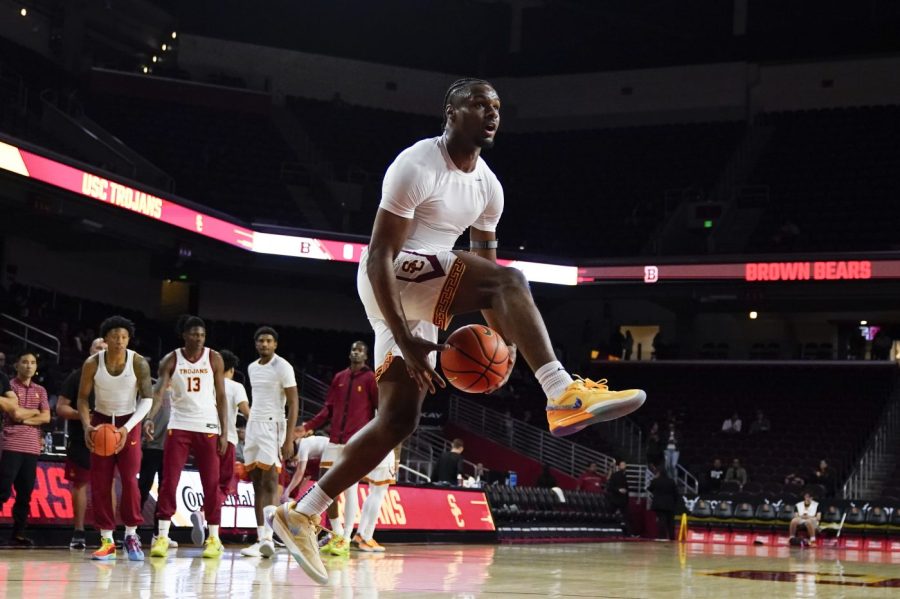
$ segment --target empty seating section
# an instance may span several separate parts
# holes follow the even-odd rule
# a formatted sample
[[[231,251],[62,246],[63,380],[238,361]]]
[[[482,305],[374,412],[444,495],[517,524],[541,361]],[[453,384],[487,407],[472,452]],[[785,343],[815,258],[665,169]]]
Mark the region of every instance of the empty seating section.
[[[750,178],[750,183],[769,185],[771,192],[770,203],[750,243],[750,250],[875,250],[896,249],[898,244],[893,214],[895,200],[900,192],[900,146],[896,142],[900,129],[900,107],[895,105],[762,114],[757,121],[775,127],[775,132]],[[779,230],[788,220],[800,230],[796,240],[779,241],[775,238]]]
[[[749,483],[740,491],[760,493],[771,484],[779,494],[787,474],[794,473],[811,482],[812,474],[821,459],[826,459],[836,477],[836,486],[840,487],[875,426],[896,379],[896,368],[890,363],[838,363],[828,366],[799,363],[776,365],[731,364],[726,365],[657,363],[647,366],[619,362],[606,364],[596,376],[608,377],[616,388],[638,387],[648,390],[648,402],[632,416],[646,433],[652,422],[659,422],[663,431],[670,411],[676,418],[679,435],[680,464],[699,477],[710,468],[713,458],[721,458],[726,470],[734,458],[739,458],[747,471]],[[748,430],[758,408],[771,420],[772,432],[749,436]],[[743,433],[725,436],[719,432],[723,421],[736,411],[743,421]],[[572,439],[582,443],[591,439],[590,434],[580,433]]]
[[[97,95],[86,103],[87,115],[174,178],[178,195],[250,222],[298,226],[304,226],[306,222],[282,181],[282,165],[286,162],[296,162],[296,158],[267,116],[243,111],[235,111],[123,96]]]
[[[499,527],[510,526],[603,527],[614,533],[622,533],[622,518],[609,504],[605,495],[583,491],[567,490],[563,492],[565,501],[560,498],[554,490],[543,488],[496,486],[489,486],[484,489],[495,521]],[[572,532],[578,534],[577,530]]]

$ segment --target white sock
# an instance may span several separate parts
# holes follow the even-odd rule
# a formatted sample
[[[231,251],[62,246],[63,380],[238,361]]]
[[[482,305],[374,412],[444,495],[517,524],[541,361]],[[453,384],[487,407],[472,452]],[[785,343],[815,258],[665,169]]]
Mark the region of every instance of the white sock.
[[[369,485],[370,492],[363,505],[358,530],[359,534],[364,540],[368,541],[372,539],[383,501],[386,496],[389,487],[386,483],[385,485]]]
[[[102,539],[113,539],[113,530],[105,530],[101,529],[100,535]]]
[[[333,519],[329,518],[330,527],[336,536],[344,536],[343,517],[339,515]]]
[[[302,514],[309,516],[316,516],[327,510],[333,501],[316,483],[307,491],[295,505],[294,510]]]
[[[126,526],[125,529],[125,536],[134,535],[136,535],[137,527],[138,526]]]
[[[257,526],[257,535],[258,541],[261,541],[266,538],[266,527],[264,526]]]
[[[356,519],[359,514],[358,491],[358,483],[355,483],[344,492],[345,501],[344,516],[345,528],[343,535],[348,542],[351,539]]]
[[[158,537],[168,537],[169,530],[170,526],[170,520],[158,520]]]
[[[218,538],[219,536],[219,525],[208,524],[209,532],[209,536],[213,538]]]
[[[546,395],[551,400],[555,399],[561,396],[569,385],[573,382],[572,378],[559,361],[552,361],[537,369],[534,374]]]

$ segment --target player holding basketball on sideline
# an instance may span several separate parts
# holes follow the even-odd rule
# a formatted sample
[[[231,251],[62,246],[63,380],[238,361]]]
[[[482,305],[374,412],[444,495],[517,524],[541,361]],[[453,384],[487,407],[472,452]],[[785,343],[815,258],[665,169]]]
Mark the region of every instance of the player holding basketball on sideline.
[[[294,441],[287,433],[287,427],[293,428],[297,423],[299,405],[297,384],[293,367],[289,362],[275,353],[278,343],[278,333],[273,328],[264,326],[257,329],[254,335],[255,347],[260,358],[247,366],[253,401],[245,433],[244,458],[245,467],[250,473],[255,495],[255,508],[258,526],[258,542],[240,551],[242,555],[248,557],[272,557],[275,553],[271,528],[267,526],[263,511],[265,507],[275,504],[278,498],[278,475],[283,463],[293,457]],[[285,421],[285,406],[289,412]]]
[[[302,425],[301,435],[320,428],[330,422],[329,444],[322,458],[320,470],[325,472],[340,460],[346,443],[374,417],[378,404],[378,389],[374,374],[366,364],[368,357],[368,347],[363,341],[356,341],[351,346],[349,357],[350,366],[335,375],[329,387],[323,408],[311,419]],[[339,514],[337,502],[332,503],[328,510],[329,521],[334,535],[322,550],[335,556],[348,555],[353,528],[359,511],[357,481],[344,492],[344,518]]]
[[[402,152],[388,169],[370,243],[359,264],[357,288],[376,336],[374,357],[381,398],[378,415],[344,451],[344,459],[330,471],[296,504],[283,504],[273,514],[273,526],[309,576],[324,584],[328,579],[316,545],[317,519],[339,493],[360,479],[415,429],[425,392],[446,384],[435,370],[436,352],[447,348],[437,343],[438,328],[446,328],[453,315],[481,310],[487,323],[511,343],[510,364],[515,360],[517,346],[546,393],[548,424],[553,435],[568,435],[595,423],[626,415],[640,407],[646,396],[642,390],[610,391],[604,381],[574,380],[555,358],[545,326],[521,271],[496,265],[496,228],[504,206],[503,190],[497,178],[480,157],[481,148],[491,148],[500,122],[500,99],[493,86],[484,80],[462,79],[450,85],[443,102],[443,135],[421,141]],[[471,252],[452,251],[455,241],[469,227]]]
[[[145,359],[127,347],[134,334],[134,324],[121,316],[113,316],[100,323],[100,334],[108,348],[88,358],[83,365],[78,392],[77,405],[83,427],[86,446],[91,450],[90,477],[91,494],[95,523],[100,530],[101,547],[91,555],[94,560],[115,560],[116,548],[112,536],[116,524],[112,492],[115,470],[119,471],[122,488],[120,511],[125,527],[124,547],[130,561],[144,560],[136,527],[143,522],[140,506],[140,493],[137,478],[141,463],[142,451],[139,424],[151,408],[153,393],[149,366]],[[118,430],[120,436],[114,454],[104,457],[93,453],[93,433],[101,423],[112,423]],[[92,412],[89,398],[92,392],[95,398]]]
[[[161,392],[171,384],[173,392],[170,417],[163,455],[163,472],[157,507],[158,532],[150,553],[151,557],[165,557],[170,543],[168,535],[172,516],[176,510],[176,490],[189,453],[193,454],[200,477],[204,495],[203,510],[209,525],[209,534],[202,553],[203,558],[216,558],[222,555],[223,547],[218,535],[221,515],[221,498],[219,492],[220,458],[227,450],[227,412],[223,360],[218,352],[205,347],[206,329],[204,321],[198,317],[185,315],[180,318],[177,327],[184,341],[184,346],[169,353],[160,361],[158,387],[155,395],[153,408],[144,424],[145,434],[153,435],[155,425],[152,420],[160,406]],[[198,512],[192,515],[196,535],[193,540],[199,544],[203,542],[203,523]]]

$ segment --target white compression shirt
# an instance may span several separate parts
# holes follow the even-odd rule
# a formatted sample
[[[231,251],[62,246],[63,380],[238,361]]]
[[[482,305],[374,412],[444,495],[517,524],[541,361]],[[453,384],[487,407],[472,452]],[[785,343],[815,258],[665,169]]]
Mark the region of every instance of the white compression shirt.
[[[453,163],[446,149],[443,136],[422,140],[400,153],[388,169],[384,178],[380,208],[403,218],[413,219],[414,223],[404,249],[416,251],[437,252],[452,249],[460,235],[470,226],[489,232],[495,232],[503,210],[504,202],[503,190],[499,181],[482,158],[478,158],[475,169],[470,173],[463,172]]]
[[[248,372],[252,393],[251,420],[258,421],[270,420],[279,421],[285,421],[285,408],[286,400],[285,389],[297,386],[293,368],[288,361],[275,354],[266,364],[261,364],[256,360],[248,366]]]

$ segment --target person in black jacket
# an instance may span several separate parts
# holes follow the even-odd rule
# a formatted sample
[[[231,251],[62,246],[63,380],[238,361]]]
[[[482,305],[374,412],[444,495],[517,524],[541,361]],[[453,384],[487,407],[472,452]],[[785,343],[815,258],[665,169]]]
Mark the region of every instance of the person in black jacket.
[[[625,532],[628,533],[628,504],[629,492],[626,471],[627,463],[623,460],[619,460],[616,465],[615,469],[608,479],[606,486],[606,492],[609,499],[609,503],[618,511],[625,524]]]
[[[436,475],[432,482],[440,482],[452,484],[457,484],[463,470],[463,462],[462,453],[464,449],[464,445],[462,440],[458,438],[452,441],[450,450],[443,453],[440,457],[437,464]]]
[[[670,478],[660,464],[652,464],[651,469],[656,476],[647,487],[652,496],[652,510],[656,512],[659,532],[663,534],[665,539],[674,540],[674,515],[679,497],[677,486],[674,480]]]

